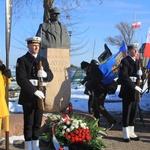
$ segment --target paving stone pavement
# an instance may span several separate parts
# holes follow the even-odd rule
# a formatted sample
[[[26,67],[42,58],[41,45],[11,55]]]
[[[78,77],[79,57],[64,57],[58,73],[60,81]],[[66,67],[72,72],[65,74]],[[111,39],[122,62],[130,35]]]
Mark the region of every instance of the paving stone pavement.
[[[105,144],[108,147],[101,150],[150,150],[150,112],[148,112],[142,111],[143,121],[139,114],[137,115],[135,129],[136,134],[140,137],[140,141],[130,141],[129,143],[125,143],[122,138],[122,133],[121,116],[121,112],[111,112],[113,116],[117,119],[117,123],[112,129],[107,132],[107,136],[104,135],[104,137],[102,139]],[[9,147],[10,150],[19,150],[23,149],[24,145],[24,141],[15,141],[14,144],[10,144]],[[101,118],[101,126],[107,127],[106,121],[105,120],[102,116]],[[5,148],[5,141],[1,142],[0,143],[0,150],[4,150]],[[43,147],[39,148],[42,150],[46,150],[47,149]]]
[[[121,113],[117,113],[114,115],[117,119],[119,121],[114,127],[112,130],[108,131],[108,135],[102,139],[106,145],[108,147],[102,150],[150,150],[150,112],[144,112],[142,113],[143,117],[143,121],[142,122],[142,118],[138,115],[136,119],[135,129],[135,133],[140,137],[140,141],[130,141],[129,143],[125,143],[122,138],[122,125],[120,124],[121,118]]]

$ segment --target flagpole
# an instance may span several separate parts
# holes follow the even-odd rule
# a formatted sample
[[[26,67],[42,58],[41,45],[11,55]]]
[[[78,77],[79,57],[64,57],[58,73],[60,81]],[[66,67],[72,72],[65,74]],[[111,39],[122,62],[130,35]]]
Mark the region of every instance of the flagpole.
[[[134,39],[133,43],[136,43],[136,28],[134,28]],[[136,12],[134,12],[134,23],[136,23]]]
[[[10,44],[11,28],[12,12],[12,0],[6,0],[5,11],[6,9],[6,30],[5,28],[6,32],[6,67],[8,70],[9,66],[9,58]],[[5,149],[8,150],[9,150],[9,117],[8,115],[5,119],[5,138],[6,140],[5,145]],[[9,105],[8,100],[9,102],[8,89],[8,78],[6,78],[6,102],[9,110]]]
[[[92,55],[92,59],[94,58],[95,48],[95,44],[96,46],[95,41],[94,42],[93,52]]]

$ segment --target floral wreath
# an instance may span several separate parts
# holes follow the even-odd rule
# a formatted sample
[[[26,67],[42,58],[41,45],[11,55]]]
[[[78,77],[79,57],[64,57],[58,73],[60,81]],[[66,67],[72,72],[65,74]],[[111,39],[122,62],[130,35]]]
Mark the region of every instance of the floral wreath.
[[[100,132],[98,132],[105,129],[102,127],[98,127],[98,120],[93,120],[89,122],[83,117],[80,116],[76,114],[72,114],[70,117],[70,111],[69,109],[69,113],[63,114],[58,115],[60,116],[55,117],[55,119],[49,116],[48,119],[49,120],[46,124],[48,128],[47,132],[42,134],[41,138],[49,143],[49,148],[52,150],[52,149],[57,150],[77,150],[75,149],[82,150],[99,150],[103,147],[106,147],[102,140],[102,137]]]

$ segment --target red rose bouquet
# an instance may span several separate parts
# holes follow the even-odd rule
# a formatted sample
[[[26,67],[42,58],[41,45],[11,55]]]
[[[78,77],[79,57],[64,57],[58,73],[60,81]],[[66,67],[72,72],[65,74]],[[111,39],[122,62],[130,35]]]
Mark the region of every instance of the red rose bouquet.
[[[51,150],[99,150],[103,147],[105,147],[105,145],[102,141],[102,137],[99,131],[102,130],[104,130],[104,128],[100,127],[97,126],[98,120],[94,120],[89,122],[87,122],[85,118],[77,115],[72,115],[71,119],[67,114],[63,114],[56,118],[55,120],[50,117],[49,118],[50,122],[48,123],[47,124],[48,128],[47,132],[42,135],[42,139],[48,142]]]

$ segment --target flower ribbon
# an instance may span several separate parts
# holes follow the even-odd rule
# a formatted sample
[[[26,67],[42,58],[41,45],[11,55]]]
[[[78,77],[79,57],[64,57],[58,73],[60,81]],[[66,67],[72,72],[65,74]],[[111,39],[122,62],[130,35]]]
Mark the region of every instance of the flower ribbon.
[[[68,150],[70,149],[66,146],[60,146],[59,142],[58,142],[57,138],[56,138],[54,133],[57,126],[58,126],[58,122],[54,124],[52,128],[52,129],[53,143],[56,150]],[[63,122],[68,122],[66,121],[70,120],[69,116],[66,114],[62,114],[62,118],[61,118]]]

